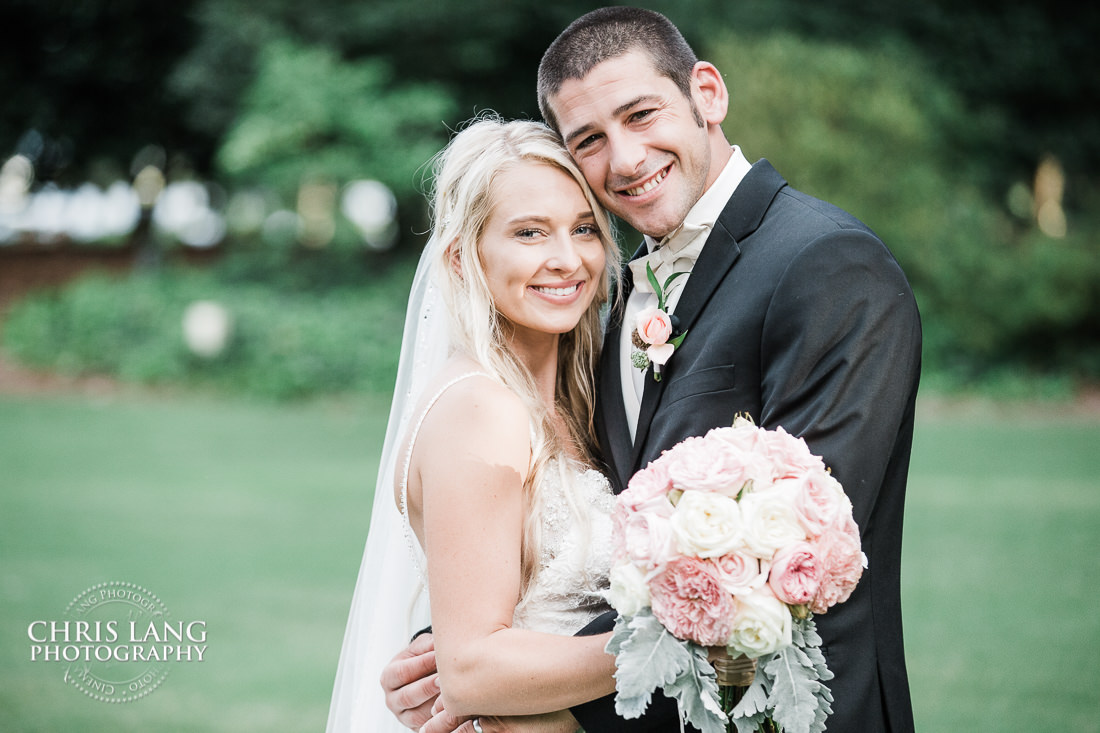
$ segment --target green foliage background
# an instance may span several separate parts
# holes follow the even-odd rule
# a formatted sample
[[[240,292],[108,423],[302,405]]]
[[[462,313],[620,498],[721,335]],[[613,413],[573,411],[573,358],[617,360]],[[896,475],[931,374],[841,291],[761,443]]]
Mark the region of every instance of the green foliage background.
[[[205,277],[203,293],[233,306],[240,338],[219,364],[166,356],[175,327],[164,314],[177,312],[193,278],[167,263],[163,271],[31,298],[6,313],[3,348],[26,363],[76,371],[104,370],[140,380],[205,382],[266,394],[293,395],[370,387],[350,372],[373,375],[369,384],[385,390],[385,367],[354,341],[386,342],[402,315],[401,279],[424,240],[427,223],[422,193],[431,157],[463,121],[488,108],[510,117],[538,117],[532,86],[539,56],[560,29],[595,3],[486,0],[417,3],[382,0],[357,5],[319,0],[306,12],[290,1],[191,0],[158,9],[157,20],[136,0],[41,4],[15,0],[0,7],[0,82],[10,103],[0,123],[0,147],[34,158],[39,186],[127,178],[132,155],[150,143],[165,148],[169,180],[209,179],[227,211],[243,191],[265,201],[266,228],[230,227],[222,259]],[[1099,10],[1088,4],[1031,0],[1015,4],[846,0],[825,4],[796,0],[643,2],[671,16],[701,54],[723,70],[732,96],[726,132],[753,160],[766,156],[795,187],[841,205],[869,223],[898,255],[917,293],[925,328],[926,383],[948,388],[1030,375],[1061,386],[1100,378],[1100,122],[1087,102],[1100,96]],[[376,253],[338,212],[327,248],[310,251],[286,222],[303,183],[317,183],[339,193],[345,183],[362,177],[384,181],[398,197],[398,242],[394,252]],[[1054,238],[1037,228],[1029,199],[1037,164],[1052,155],[1064,171],[1067,234]],[[301,330],[327,334],[339,324],[377,323],[373,331],[348,329],[342,354],[323,352],[342,369],[299,369],[322,353],[308,338],[295,341],[304,352],[294,357],[281,334],[292,309]],[[257,363],[289,372],[256,389],[241,373],[248,349]],[[160,232],[155,244],[169,254],[179,245]],[[384,292],[381,304],[355,290]],[[132,358],[92,356],[130,350]],[[146,342],[164,342],[154,359]]]

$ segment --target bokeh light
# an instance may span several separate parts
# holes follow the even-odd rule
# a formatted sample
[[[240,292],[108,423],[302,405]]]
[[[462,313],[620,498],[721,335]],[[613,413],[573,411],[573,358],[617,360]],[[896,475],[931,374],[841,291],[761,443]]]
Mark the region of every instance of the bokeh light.
[[[384,250],[392,248],[397,240],[397,199],[389,187],[377,180],[358,180],[350,183],[345,188],[341,203],[341,211],[358,229],[368,246],[377,250]]]

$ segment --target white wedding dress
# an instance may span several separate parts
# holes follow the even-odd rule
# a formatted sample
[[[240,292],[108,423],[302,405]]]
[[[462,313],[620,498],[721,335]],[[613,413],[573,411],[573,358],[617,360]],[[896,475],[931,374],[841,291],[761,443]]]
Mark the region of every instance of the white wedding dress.
[[[548,463],[543,484],[540,488],[541,504],[538,510],[541,518],[540,567],[533,586],[513,616],[513,627],[555,634],[572,635],[610,608],[602,593],[608,588],[608,574],[612,558],[611,519],[614,497],[607,478],[595,470],[580,466],[563,458],[555,458]],[[442,387],[427,404],[412,431],[402,473],[402,496],[401,507],[406,538],[422,583],[427,585],[426,558],[412,531],[406,510],[407,484],[412,450],[421,425],[433,405],[451,385],[470,377],[487,375],[473,371],[455,378]]]
[[[399,456],[403,436],[412,429],[411,447],[422,419],[439,394],[417,410],[429,386],[449,357],[449,335],[445,308],[430,276],[432,249],[443,245],[433,239],[425,249],[411,287],[394,394],[381,454],[369,529],[336,672],[326,731],[330,733],[405,733],[409,731],[387,710],[379,677],[384,666],[409,643],[412,634],[430,624],[424,554],[393,499],[395,474],[407,479],[408,455]],[[571,635],[610,607],[603,598],[611,561],[611,510],[615,499],[604,475],[560,458],[548,464],[542,489],[540,571],[525,601],[514,613],[514,626],[543,632]]]

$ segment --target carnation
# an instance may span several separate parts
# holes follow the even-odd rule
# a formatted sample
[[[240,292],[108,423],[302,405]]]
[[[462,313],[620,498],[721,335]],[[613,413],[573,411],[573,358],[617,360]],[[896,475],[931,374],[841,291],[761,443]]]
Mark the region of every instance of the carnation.
[[[731,632],[731,624],[734,608],[733,598],[723,588],[707,562],[693,558],[679,558],[670,562],[651,582],[651,605],[654,615],[668,631],[678,638],[694,641],[704,646],[715,646],[725,643]]]

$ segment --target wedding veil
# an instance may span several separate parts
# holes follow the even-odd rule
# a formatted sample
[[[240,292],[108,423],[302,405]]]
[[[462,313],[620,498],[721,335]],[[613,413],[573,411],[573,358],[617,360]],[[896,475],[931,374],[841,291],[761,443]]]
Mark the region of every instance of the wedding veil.
[[[429,624],[428,595],[413,560],[403,518],[395,505],[393,487],[400,443],[422,391],[448,358],[449,343],[447,317],[440,294],[432,282],[430,265],[437,242],[433,237],[426,245],[417,267],[409,297],[396,382],[379,465],[369,529],[336,674],[327,727],[327,733],[407,731],[386,707],[379,679],[382,667],[407,645],[413,633]]]

